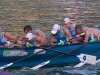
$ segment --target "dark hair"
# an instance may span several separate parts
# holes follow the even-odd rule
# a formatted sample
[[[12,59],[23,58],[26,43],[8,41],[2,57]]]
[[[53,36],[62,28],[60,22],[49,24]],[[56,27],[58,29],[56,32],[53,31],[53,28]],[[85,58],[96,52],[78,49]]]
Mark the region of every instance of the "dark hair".
[[[79,28],[79,30],[82,30],[82,26],[80,25],[76,25],[75,30],[76,32]]]
[[[26,29],[28,31],[32,30],[32,27],[30,25],[26,25],[24,28],[24,33]]]

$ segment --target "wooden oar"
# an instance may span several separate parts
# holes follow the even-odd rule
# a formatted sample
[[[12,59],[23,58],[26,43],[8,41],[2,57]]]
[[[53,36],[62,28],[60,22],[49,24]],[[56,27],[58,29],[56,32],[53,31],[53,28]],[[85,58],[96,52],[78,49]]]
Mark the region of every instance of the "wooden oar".
[[[3,69],[10,66],[15,63],[23,60],[35,55],[44,51],[46,50],[41,50],[37,52],[24,58],[18,60],[5,65],[0,67],[0,69]],[[58,44],[54,46],[48,47],[50,48],[54,47],[58,45],[62,45],[60,44],[62,43]],[[83,32],[80,36],[84,35],[84,34]]]
[[[52,51],[60,53],[62,53],[62,54],[52,59],[42,63],[31,68],[31,69],[35,70],[41,67],[46,65],[52,61],[66,54],[69,55],[77,57],[81,60],[80,61],[82,60],[80,57],[69,53],[70,52],[74,51],[88,44],[88,42],[83,44],[82,45],[77,47],[77,48],[71,50],[66,53],[56,51],[52,50]],[[96,57],[94,56],[92,57],[91,55],[87,55],[87,57],[94,59],[94,61],[92,60],[87,59],[89,60],[84,59],[87,60],[84,62],[88,63],[92,63],[91,62],[95,63],[96,59]],[[92,40],[89,41],[92,42],[93,42],[99,39],[99,37],[96,38]],[[81,57],[83,58],[82,56],[85,54],[82,54]],[[85,56],[86,58],[86,53]],[[47,50],[47,49],[46,48],[46,50]],[[49,50],[50,50],[50,49],[49,48]],[[83,60],[83,61],[84,61],[85,60]]]

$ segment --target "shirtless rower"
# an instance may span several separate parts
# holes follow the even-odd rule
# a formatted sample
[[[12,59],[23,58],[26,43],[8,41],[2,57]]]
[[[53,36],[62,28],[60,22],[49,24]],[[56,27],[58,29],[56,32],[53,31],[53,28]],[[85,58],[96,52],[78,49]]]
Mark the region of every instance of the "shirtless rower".
[[[9,48],[13,47],[14,42],[16,41],[16,37],[7,32],[0,32],[0,47],[3,48]]]
[[[76,34],[80,34],[84,32],[85,32],[84,42],[87,42],[91,40],[92,39],[96,38],[100,36],[100,31],[94,28],[84,27],[81,25],[77,25],[75,28]]]
[[[32,37],[37,40],[34,40],[37,42],[38,39],[38,43],[35,44],[38,46],[45,46],[49,45],[49,41],[47,36],[40,30],[36,30],[32,29],[33,28],[29,25],[27,25],[24,27],[24,31],[25,35],[23,35],[23,36],[19,38],[19,40],[25,42],[23,43],[29,42],[32,34],[37,37]],[[30,35],[30,33],[31,33],[31,34]]]

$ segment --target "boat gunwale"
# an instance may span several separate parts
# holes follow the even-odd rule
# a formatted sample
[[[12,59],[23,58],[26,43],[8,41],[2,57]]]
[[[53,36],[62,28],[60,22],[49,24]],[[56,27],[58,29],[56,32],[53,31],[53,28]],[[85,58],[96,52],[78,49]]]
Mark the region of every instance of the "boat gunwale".
[[[38,48],[37,48],[35,46],[30,48],[28,47],[21,48],[19,47],[7,48],[0,48],[0,50],[17,50],[15,49],[20,50],[24,50],[28,49],[28,50],[36,48],[35,49],[40,49]],[[43,46],[41,47],[49,48],[50,47],[51,48],[56,47],[60,46],[58,47],[63,46],[69,46],[70,45],[69,44],[63,44],[65,45],[60,45],[50,46],[52,45],[48,46]],[[82,42],[83,43],[76,43],[70,44],[71,45],[81,45],[86,44]],[[95,44],[100,43],[100,42],[90,42],[92,43],[88,42],[86,43],[90,44]]]

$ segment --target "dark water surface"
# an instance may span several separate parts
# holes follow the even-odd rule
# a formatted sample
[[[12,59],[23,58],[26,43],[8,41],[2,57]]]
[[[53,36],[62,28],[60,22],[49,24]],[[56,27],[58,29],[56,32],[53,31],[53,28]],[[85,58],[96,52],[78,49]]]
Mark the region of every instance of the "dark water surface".
[[[100,75],[100,63],[96,64],[95,66],[91,65],[89,65],[85,64],[84,66],[77,68],[75,68],[71,66],[58,67],[46,68],[41,68],[37,70],[31,70],[30,67],[15,68],[8,68],[0,71],[0,75]]]

